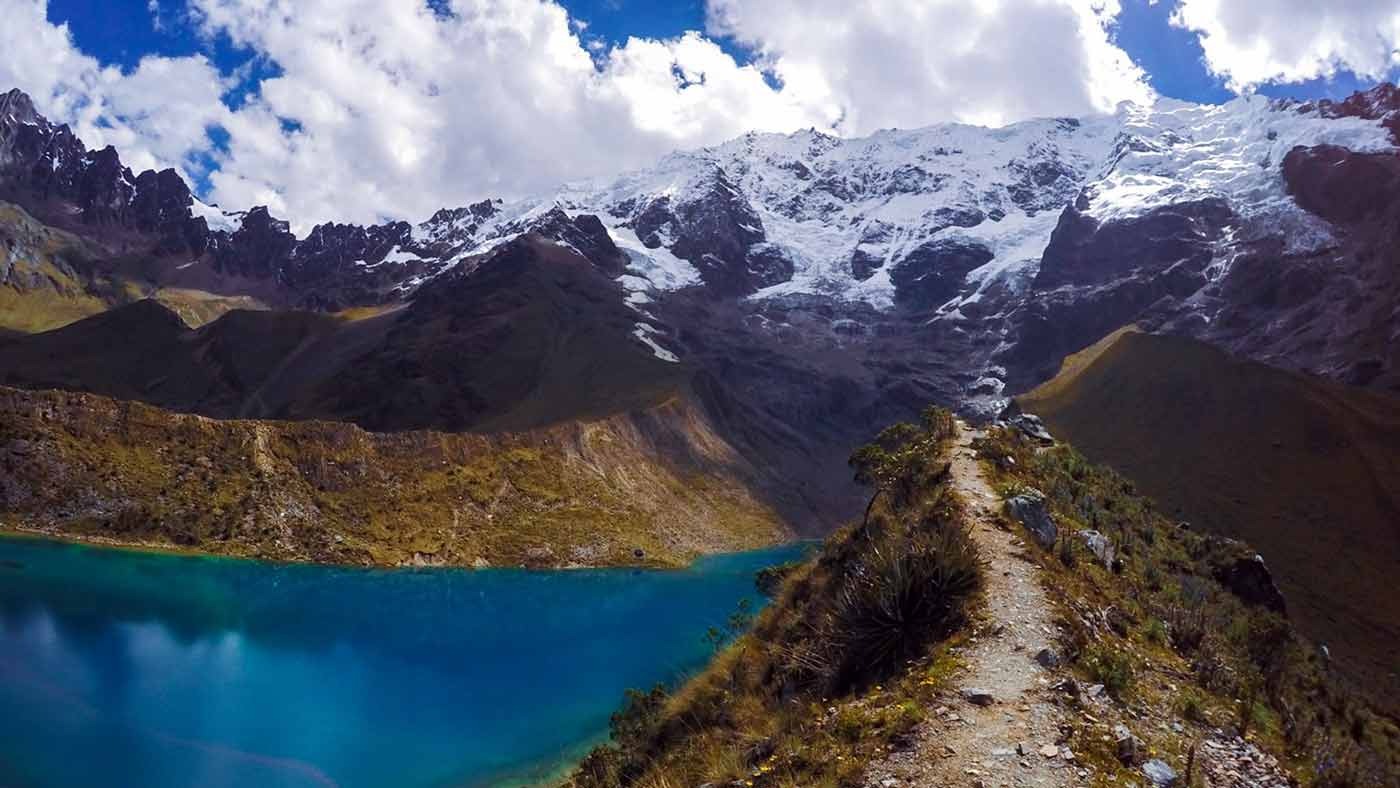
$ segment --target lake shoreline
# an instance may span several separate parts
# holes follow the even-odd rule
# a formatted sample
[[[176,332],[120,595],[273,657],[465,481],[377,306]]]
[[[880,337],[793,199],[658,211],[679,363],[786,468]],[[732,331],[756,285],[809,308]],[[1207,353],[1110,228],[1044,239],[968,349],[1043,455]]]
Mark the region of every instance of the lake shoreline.
[[[412,570],[433,569],[473,571],[495,569],[542,571],[564,571],[610,569],[631,569],[657,571],[686,569],[708,556],[770,549],[805,543],[810,540],[794,539],[769,543],[742,550],[722,550],[696,553],[683,562],[649,561],[623,563],[513,564],[464,564],[444,562],[381,564],[366,562],[342,562],[271,557],[249,554],[210,551],[166,543],[141,540],[123,540],[103,535],[85,534],[0,522],[0,538],[29,539],[141,554],[248,561],[270,564],[372,570]]]

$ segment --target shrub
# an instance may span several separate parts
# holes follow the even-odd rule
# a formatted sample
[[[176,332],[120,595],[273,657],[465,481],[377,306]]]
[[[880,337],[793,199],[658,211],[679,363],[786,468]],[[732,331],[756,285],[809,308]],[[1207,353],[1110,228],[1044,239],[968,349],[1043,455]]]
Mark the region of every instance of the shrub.
[[[668,695],[664,685],[658,684],[649,691],[630,689],[626,691],[623,707],[610,716],[610,730],[613,740],[623,744],[647,739],[659,723]]]
[[[852,706],[847,706],[840,709],[834,721],[834,729],[837,735],[848,742],[859,741],[867,725],[866,717],[859,708]]]
[[[1134,680],[1134,669],[1131,657],[1125,653],[1102,647],[1091,647],[1085,654],[1082,660],[1082,664],[1092,679],[1103,686],[1113,697],[1121,699]]]
[[[817,641],[825,645],[816,665],[830,693],[841,693],[889,675],[907,661],[920,656],[929,642],[943,638],[963,623],[966,603],[980,585],[979,562],[973,545],[963,527],[950,524],[901,540],[873,547],[869,556],[839,590],[836,602],[827,616]]]
[[[758,592],[765,597],[771,598],[775,596],[788,576],[803,565],[803,561],[792,561],[775,566],[762,568],[755,576],[755,587]]]
[[[906,700],[897,705],[892,723],[895,728],[902,731],[911,730],[924,720],[926,716],[925,710],[914,700]]]
[[[1188,688],[1183,690],[1178,697],[1177,710],[1182,717],[1192,722],[1201,723],[1207,722],[1205,711],[1204,702],[1200,693]]]
[[[909,505],[916,494],[934,486],[947,469],[947,464],[938,465],[944,445],[955,433],[954,419],[950,411],[930,406],[924,411],[920,425],[898,423],[883,430],[873,442],[856,450],[848,460],[857,483],[874,487],[875,491],[865,512],[863,523],[868,525],[875,504],[882,494],[889,496],[892,507],[903,508]]]
[[[1071,537],[1068,533],[1062,533],[1058,541],[1056,552],[1059,560],[1065,567],[1072,568],[1076,565],[1076,556],[1073,547],[1073,541]]]
[[[1150,643],[1157,645],[1165,645],[1168,640],[1168,634],[1164,624],[1159,618],[1150,618],[1147,622],[1144,628],[1144,638]]]
[[[1180,654],[1189,655],[1200,650],[1210,629],[1209,611],[1213,608],[1209,603],[1212,596],[1204,581],[1197,578],[1182,578],[1178,601],[1166,607],[1164,613],[1172,638],[1173,646]]]

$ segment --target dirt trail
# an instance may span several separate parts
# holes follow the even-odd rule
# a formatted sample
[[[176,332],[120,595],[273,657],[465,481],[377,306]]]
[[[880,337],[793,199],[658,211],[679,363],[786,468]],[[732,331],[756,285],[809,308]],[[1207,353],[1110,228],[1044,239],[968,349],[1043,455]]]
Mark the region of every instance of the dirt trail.
[[[870,768],[865,783],[872,788],[903,786],[1068,786],[1077,783],[1078,769],[1067,749],[1058,744],[1063,716],[1050,699],[1051,673],[1034,659],[1042,649],[1054,649],[1054,631],[1050,606],[1041,586],[1039,567],[1022,556],[1028,548],[1019,533],[998,529],[995,516],[1002,502],[987,483],[970,444],[980,434],[961,423],[952,459],[952,485],[968,506],[974,538],[985,564],[987,605],[969,646],[960,656],[967,668],[955,678],[954,686],[930,712],[929,719],[919,727],[913,748],[894,753]],[[970,690],[991,695],[990,705],[979,705],[968,698]]]

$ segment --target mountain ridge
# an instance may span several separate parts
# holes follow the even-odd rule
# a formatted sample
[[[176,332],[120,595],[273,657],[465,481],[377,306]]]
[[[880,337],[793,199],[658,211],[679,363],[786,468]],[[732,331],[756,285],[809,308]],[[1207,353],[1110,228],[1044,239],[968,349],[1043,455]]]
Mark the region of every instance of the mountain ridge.
[[[1328,213],[1312,195],[1321,176],[1309,157],[1342,154],[1356,174],[1345,183],[1374,181],[1375,162],[1395,160],[1400,93],[1384,85],[1341,102],[1297,102],[1245,97],[1216,107],[1162,100],[1151,107],[1125,106],[1110,116],[1029,120],[994,130],[952,123],[845,140],[815,132],[749,134],[710,148],[672,153],[650,168],[577,182],[536,197],[442,209],[420,225],[396,220],[366,227],[322,222],[300,239],[263,207],[231,214],[198,201],[174,171],[131,174],[112,148],[87,152],[66,128],[43,120],[25,95],[12,90],[0,108],[0,183],[47,222],[88,232],[111,252],[92,274],[261,299],[269,305],[328,311],[406,301],[432,279],[469,266],[496,245],[530,231],[568,245],[617,277],[629,303],[661,324],[654,340],[666,347],[668,302],[687,291],[750,305],[803,304],[832,313],[831,328],[852,341],[877,325],[861,317],[867,306],[934,343],[958,346],[967,374],[940,383],[940,400],[991,412],[999,399],[1051,376],[1060,358],[1127,322],[1203,338],[1247,355],[1369,385],[1398,386],[1391,356],[1352,357],[1335,343],[1321,351],[1270,329],[1293,313],[1324,310],[1319,298],[1261,305],[1242,291],[1264,278],[1310,278],[1332,297],[1377,304],[1394,281],[1375,266],[1361,275],[1382,282],[1364,292],[1348,283],[1359,258],[1376,254],[1378,216],[1349,220]],[[1383,182],[1370,195],[1383,199],[1397,190]]]

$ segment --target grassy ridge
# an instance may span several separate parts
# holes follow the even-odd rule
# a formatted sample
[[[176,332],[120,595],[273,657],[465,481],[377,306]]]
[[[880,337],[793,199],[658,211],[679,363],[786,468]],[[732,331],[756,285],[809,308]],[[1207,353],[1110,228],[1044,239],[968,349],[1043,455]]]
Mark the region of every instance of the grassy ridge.
[[[1213,348],[1187,339],[1127,333],[1097,350],[1088,363],[1066,366],[1066,372],[1018,401],[1093,460],[1112,464],[1172,513],[1203,530],[1243,539],[1262,552],[1283,589],[1291,614],[1305,632],[1326,643],[1339,664],[1359,682],[1373,688],[1372,698],[1393,713],[1400,713],[1400,685],[1394,655],[1400,652],[1400,598],[1392,589],[1400,561],[1400,399],[1232,358]]]
[[[1388,786],[1400,783],[1400,727],[1369,708],[1370,696],[1354,694],[1313,644],[1300,636],[1286,618],[1238,599],[1217,581],[1217,569],[1253,552],[1243,544],[1182,528],[1138,493],[1135,485],[1106,466],[1094,465],[1066,444],[1044,450],[1010,430],[995,430],[977,446],[1003,496],[1034,488],[1044,494],[1061,530],[1056,547],[1036,553],[1050,580],[1047,585],[1065,631],[1064,654],[1085,681],[1103,684],[1121,707],[1133,709],[1134,726],[1151,748],[1183,771],[1191,761],[1192,746],[1224,726],[1243,733],[1280,758],[1306,786]],[[1095,767],[1096,785],[1118,785],[1137,778],[1116,759],[1112,736],[1085,735],[1077,739],[1076,757]],[[1074,534],[1089,527],[1105,534],[1117,548],[1118,564],[1105,567]]]
[[[522,433],[486,436],[429,432],[373,433],[335,422],[217,421],[89,395],[0,389],[0,526],[120,543],[168,546],[226,555],[364,565],[678,565],[702,553],[766,546],[789,536],[780,519],[750,492],[752,471],[681,401],[646,412]]]
[[[975,445],[1002,497],[1038,489],[1061,530],[1055,546],[1026,553],[1043,567],[1061,641],[1056,653],[1084,683],[1104,685],[1105,700],[1093,700],[1081,689],[1055,696],[1069,723],[1063,730],[1089,785],[1106,787],[1143,781],[1138,766],[1120,760],[1113,725],[1126,722],[1141,739],[1144,756],[1167,760],[1192,787],[1201,785],[1203,767],[1195,759],[1203,744],[1241,735],[1275,757],[1304,785],[1334,788],[1390,786],[1400,779],[1400,729],[1349,689],[1314,645],[1298,635],[1287,619],[1235,596],[1221,580],[1220,570],[1254,553],[1244,544],[1183,528],[1138,493],[1134,484],[1105,466],[1094,465],[1064,443],[1046,450],[1010,431],[994,430]],[[946,618],[891,627],[889,614],[907,594],[888,590],[909,585],[946,591],[932,578],[960,565],[968,547],[962,507],[945,492],[944,442],[936,429],[898,426],[851,458],[859,476],[878,488],[866,521],[854,523],[829,538],[817,558],[788,571],[772,605],[700,674],[672,693],[663,688],[631,693],[613,720],[611,743],[592,752],[566,783],[573,788],[667,788],[708,784],[783,788],[864,785],[868,766],[907,738],[957,673],[970,585],[945,593],[957,612]],[[892,556],[915,557],[927,551],[945,556],[937,572],[893,570]],[[1094,527],[1112,542],[1118,560],[1105,564],[1075,533]],[[901,629],[910,633],[903,650],[877,646]],[[874,578],[917,576],[911,584],[875,582]],[[735,633],[749,623],[740,616]]]

